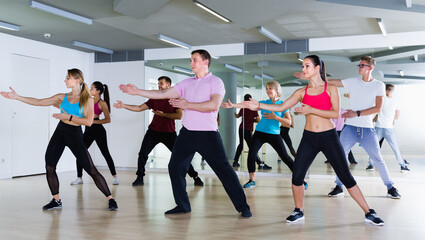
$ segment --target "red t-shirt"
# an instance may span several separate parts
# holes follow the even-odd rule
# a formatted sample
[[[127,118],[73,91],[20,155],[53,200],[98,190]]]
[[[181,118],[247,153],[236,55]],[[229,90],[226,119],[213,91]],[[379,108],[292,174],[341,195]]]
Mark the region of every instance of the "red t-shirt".
[[[175,120],[164,117],[161,117],[155,114],[151,123],[148,128],[155,131],[162,132],[175,132]],[[157,110],[161,111],[165,113],[175,113],[177,108],[172,107],[169,103],[169,99],[149,99],[145,104],[147,105],[149,109]]]
[[[237,114],[240,116],[242,116],[242,121],[239,127],[250,131],[253,131],[254,118],[259,116],[257,111],[253,111],[248,109],[240,109],[239,113]]]

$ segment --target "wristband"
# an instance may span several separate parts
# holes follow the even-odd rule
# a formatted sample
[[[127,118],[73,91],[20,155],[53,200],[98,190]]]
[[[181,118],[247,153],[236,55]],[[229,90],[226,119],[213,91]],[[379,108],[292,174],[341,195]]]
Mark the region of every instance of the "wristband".
[[[73,115],[70,115],[69,121],[72,121]]]
[[[357,112],[357,116],[360,117],[361,111],[359,109]]]

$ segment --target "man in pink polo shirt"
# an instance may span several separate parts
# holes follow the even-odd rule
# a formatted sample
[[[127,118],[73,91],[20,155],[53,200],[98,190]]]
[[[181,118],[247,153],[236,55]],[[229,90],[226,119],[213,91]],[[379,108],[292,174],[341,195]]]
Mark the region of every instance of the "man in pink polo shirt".
[[[174,208],[165,212],[165,214],[170,214],[187,213],[191,211],[190,203],[186,190],[186,182],[185,177],[195,152],[200,153],[219,178],[237,211],[241,213],[242,217],[252,217],[249,206],[246,201],[246,197],[238,178],[228,161],[220,135],[218,131],[217,118],[218,111],[225,93],[224,85],[221,79],[213,75],[209,71],[211,56],[206,50],[196,50],[191,53],[190,65],[196,76],[184,80],[173,87],[165,90],[142,90],[131,84],[125,85],[120,85],[120,89],[125,93],[133,95],[138,95],[152,99],[170,99],[170,104],[174,107],[183,109],[182,128],[176,140],[168,167],[174,196],[177,206]]]

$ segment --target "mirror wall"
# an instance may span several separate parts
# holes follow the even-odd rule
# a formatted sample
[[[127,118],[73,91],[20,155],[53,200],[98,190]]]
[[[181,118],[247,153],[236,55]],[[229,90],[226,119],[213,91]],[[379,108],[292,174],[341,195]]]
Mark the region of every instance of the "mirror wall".
[[[271,80],[281,83],[283,93],[281,100],[285,100],[297,89],[306,85],[307,81],[296,79],[292,74],[297,71],[301,71],[301,59],[310,54],[318,54],[325,63],[328,77],[340,79],[358,76],[357,68],[358,60],[362,55],[372,55],[384,49],[360,49],[347,51],[308,52],[279,54],[257,54],[238,56],[215,57],[211,62],[210,71],[222,79],[225,84],[226,90],[225,100],[229,99],[233,102],[242,102],[245,94],[250,94],[255,100],[266,100],[265,84]],[[416,129],[415,125],[420,126],[411,105],[421,101],[419,97],[425,89],[422,80],[402,80],[395,78],[386,78],[382,72],[383,68],[387,73],[391,66],[391,62],[385,61],[378,62],[373,76],[378,79],[396,86],[395,96],[400,102],[402,115],[395,126],[398,136],[400,149],[407,158],[413,159],[418,158],[422,151],[420,142],[424,142],[425,129]],[[183,59],[167,59],[146,61],[145,78],[149,83],[149,89],[157,89],[157,77],[164,75],[171,77],[173,85],[186,78],[191,77],[190,71],[189,58]],[[235,118],[234,113],[238,113],[240,109],[220,109],[220,125],[219,130],[223,140],[230,163],[233,164],[236,148],[239,143],[238,129],[242,118]],[[260,172],[271,173],[290,174],[290,171],[284,163],[278,162],[278,156],[269,144],[265,144],[258,155],[267,165],[271,166],[272,170],[260,170]],[[368,176],[378,174],[365,171],[368,159],[360,145],[353,146],[353,152],[359,164],[350,166],[354,175]],[[171,153],[162,145],[158,145],[151,154],[153,161],[149,163],[151,168],[166,168]],[[291,112],[294,117],[294,128],[290,128],[289,133],[293,146],[296,150],[301,139],[305,122],[304,116],[295,116],[291,108]],[[334,174],[329,164],[324,164],[325,158],[320,152],[310,169],[309,174]],[[387,162],[389,170],[395,174],[399,174],[399,169],[392,151],[388,145],[384,143],[382,152]],[[248,148],[245,141],[239,161],[240,166],[233,168],[237,171],[247,172],[247,160]],[[208,165],[202,165],[202,157],[196,153],[193,162],[195,169],[209,169]],[[342,95],[348,91],[340,87],[341,108],[349,108],[349,100]],[[409,140],[412,133],[419,133],[414,138],[418,140],[413,143]],[[176,121],[177,132],[181,127],[181,121]],[[288,154],[293,158],[287,147]],[[149,112],[151,121],[153,115]],[[188,73],[182,73],[186,69]]]

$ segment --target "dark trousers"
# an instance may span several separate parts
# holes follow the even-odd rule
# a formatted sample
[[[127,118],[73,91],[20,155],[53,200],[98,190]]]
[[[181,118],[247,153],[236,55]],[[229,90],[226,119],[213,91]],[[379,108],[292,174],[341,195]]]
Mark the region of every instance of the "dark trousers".
[[[237,211],[240,212],[249,207],[246,201],[246,197],[238,178],[235,172],[228,161],[220,135],[217,131],[190,131],[183,127],[180,131],[174,146],[168,167],[175,201],[178,207],[185,211],[190,211],[191,209],[189,199],[186,190],[186,182],[185,177],[195,152],[201,154],[208,164],[216,174],[221,182]]]
[[[102,124],[94,124],[90,127],[86,126],[83,137],[84,143],[87,149],[91,146],[91,144],[95,141],[106,161],[109,169],[111,173],[111,175],[115,176],[116,175],[116,171],[114,163],[108,148],[107,141],[106,131]],[[79,163],[77,160],[77,175],[78,177],[82,177],[82,172],[83,168]]]
[[[290,128],[281,126],[280,129],[280,135],[283,139],[284,141],[291,153],[294,157],[296,156],[296,152],[292,144],[291,137],[290,139],[289,132]]]
[[[347,188],[351,188],[357,184],[350,172],[344,151],[335,128],[324,132],[312,132],[305,130],[298,149],[294,164],[294,169],[292,179],[292,184],[298,186],[303,185],[305,176],[310,166],[317,155],[321,150],[333,168],[336,174]]]
[[[98,171],[94,165],[85,145],[83,141],[83,135],[81,126],[73,126],[60,121],[48,145],[45,156],[46,166],[46,176],[52,195],[55,195],[59,193],[59,181],[56,172],[56,166],[66,146],[69,148],[76,158],[78,162],[93,179],[96,185],[102,192],[106,196],[112,195],[103,176]]]
[[[350,150],[348,155],[348,159],[350,163],[355,163],[356,161],[353,155],[351,150]],[[341,131],[337,131],[338,135],[339,137],[341,133]],[[383,139],[380,141],[380,146],[382,145]]]
[[[288,166],[291,171],[293,170],[293,161],[287,153],[282,139],[280,135],[275,134],[271,134],[255,131],[253,136],[252,145],[249,150],[248,157],[248,169],[249,173],[255,172],[255,161],[259,150],[264,143],[269,143],[278,154],[284,163]]]
[[[248,148],[251,148],[252,142],[252,131],[241,128],[239,128],[239,144],[237,147],[234,159],[234,162],[238,162],[243,149],[243,140],[245,139],[246,143],[247,141]],[[260,165],[261,161],[257,154],[257,159],[256,161],[258,165],[259,163]]]
[[[160,132],[148,129],[146,133],[142,142],[141,148],[138,155],[138,168],[136,174],[139,176],[145,176],[145,166],[148,159],[148,154],[152,151],[154,147],[160,143],[162,143],[172,152],[174,144],[176,140],[177,136],[176,132]],[[196,172],[191,164],[190,164],[189,168],[187,172],[190,177],[194,178],[198,176],[198,172]]]

